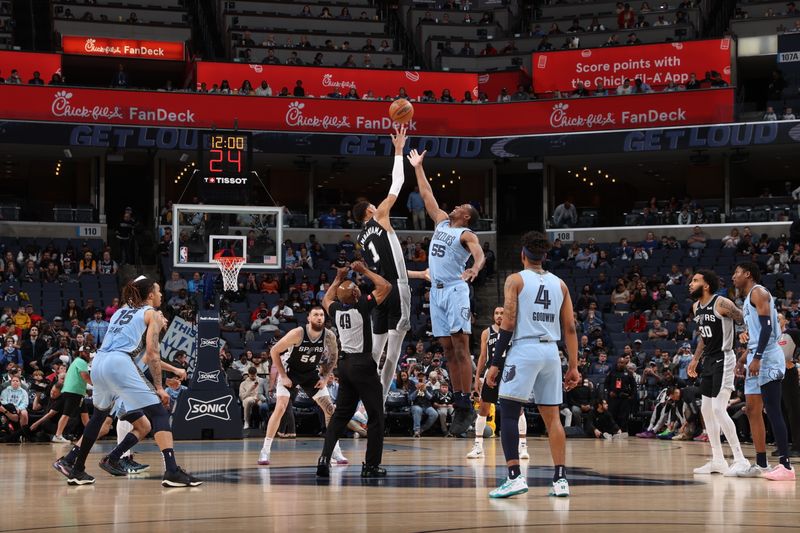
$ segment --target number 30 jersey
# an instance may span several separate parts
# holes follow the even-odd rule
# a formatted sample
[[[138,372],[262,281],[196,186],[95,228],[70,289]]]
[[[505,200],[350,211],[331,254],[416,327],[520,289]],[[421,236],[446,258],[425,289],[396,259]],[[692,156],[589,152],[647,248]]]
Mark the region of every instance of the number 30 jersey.
[[[517,321],[513,339],[514,343],[527,340],[539,339],[543,341],[561,341],[561,334],[560,313],[564,298],[560,278],[549,272],[539,273],[527,269],[519,272],[523,280],[523,287],[518,296],[518,306]]]
[[[394,285],[397,280],[407,281],[408,277],[402,248],[396,233],[388,230],[379,224],[375,219],[371,218],[365,224],[357,239],[362,250],[362,254],[379,275]]]
[[[720,315],[716,310],[716,304],[719,297],[715,294],[706,305],[702,305],[698,302],[695,312],[694,321],[697,325],[697,329],[703,339],[704,347],[703,355],[706,356],[727,352],[733,349],[734,332],[734,328],[732,319]]]

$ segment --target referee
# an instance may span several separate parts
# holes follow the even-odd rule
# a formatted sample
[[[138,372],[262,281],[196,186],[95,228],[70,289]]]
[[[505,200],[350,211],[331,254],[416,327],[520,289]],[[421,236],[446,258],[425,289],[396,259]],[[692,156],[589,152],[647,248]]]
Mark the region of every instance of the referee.
[[[356,411],[359,400],[363,402],[368,418],[366,457],[362,467],[361,476],[366,478],[386,476],[386,470],[380,467],[382,457],[384,424],[383,391],[376,363],[372,356],[372,331],[370,317],[371,311],[385,300],[392,290],[392,285],[379,275],[371,271],[361,262],[356,262],[351,265],[352,270],[369,278],[376,287],[371,294],[364,296],[354,282],[346,279],[348,267],[338,268],[336,277],[323,298],[322,305],[331,318],[334,326],[338,330],[341,346],[338,365],[339,385],[336,408],[327,427],[324,447],[317,466],[317,477],[330,477],[330,456],[341,433]]]

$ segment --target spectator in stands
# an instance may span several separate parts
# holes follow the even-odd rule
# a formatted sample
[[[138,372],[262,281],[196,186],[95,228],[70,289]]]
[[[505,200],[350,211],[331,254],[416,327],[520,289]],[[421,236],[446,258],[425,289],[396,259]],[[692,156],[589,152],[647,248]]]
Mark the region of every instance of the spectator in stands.
[[[689,90],[693,90],[700,89],[701,87],[701,82],[696,78],[696,74],[694,73],[690,73],[690,77],[689,80],[686,85],[686,89]]]
[[[504,86],[504,89],[503,87],[498,95],[497,100],[498,103],[506,103],[511,102],[511,96],[508,92],[506,88]]]
[[[608,91],[604,86],[604,85],[602,81],[598,81],[596,85],[596,88],[594,92],[594,96],[608,96]]]
[[[782,100],[784,91],[786,89],[787,83],[784,78],[782,71],[776,69],[772,71],[771,79],[767,87],[767,100],[770,101]],[[771,118],[766,120],[776,120]]]
[[[112,80],[112,87],[120,88],[124,88],[128,87],[129,82],[127,73],[126,73],[122,64],[119,64],[117,73],[114,76]]]
[[[631,32],[628,36],[625,44],[628,45],[637,45],[642,43],[635,32]]]
[[[689,379],[688,374],[688,367],[692,360],[693,356],[691,350],[691,343],[687,342],[681,343],[681,345],[673,359],[672,366],[674,367],[679,379],[684,380],[684,381]]]
[[[487,42],[483,50],[481,50],[480,55],[481,56],[494,56],[498,55],[498,52],[496,48],[494,48],[491,42]]]
[[[384,61],[384,63],[383,68],[387,69],[391,69],[396,68],[396,66],[391,57],[386,57]]]
[[[543,35],[536,49],[538,51],[551,51],[553,48],[552,44],[550,43],[547,35]]]
[[[689,253],[690,257],[698,257],[701,250],[705,249],[707,245],[707,237],[706,235],[699,226],[695,226],[692,233],[687,240],[687,246],[689,249]]]
[[[635,13],[629,4],[625,3],[622,11],[618,13],[617,20],[617,24],[619,29],[629,29],[634,27],[635,21]]]
[[[771,254],[766,265],[768,274],[777,274],[789,272],[789,256],[783,245],[779,245],[776,251]]]
[[[87,251],[83,256],[79,263],[78,275],[93,275],[97,274],[97,262],[93,259],[91,251]]]
[[[326,19],[332,19],[333,17],[328,7],[323,7],[319,16],[319,18]]]
[[[635,88],[632,86],[629,78],[625,78],[622,84],[616,88],[616,95],[625,95],[632,94]]]
[[[720,73],[716,71],[711,71],[711,75],[710,86],[716,88],[727,87],[728,83],[722,78]]]
[[[652,326],[648,332],[648,340],[665,340],[669,336],[669,332],[666,327],[663,326],[660,320],[657,319],[653,321]]]
[[[280,64],[280,59],[275,56],[274,49],[271,48],[267,50],[267,54],[262,60],[262,64]]]
[[[635,78],[635,85],[633,93],[652,93],[653,91],[651,86],[645,82],[640,78]],[[650,208],[645,208],[648,209]]]
[[[583,81],[579,81],[578,80],[576,89],[574,90],[572,94],[576,97],[582,97],[589,96],[589,92],[586,88]]]
[[[294,97],[304,97],[305,95],[305,91],[303,87],[303,84],[302,80],[297,80],[296,83],[295,87],[293,89],[293,93],[292,93]]]
[[[643,309],[635,309],[629,315],[624,326],[624,332],[629,333],[644,333],[647,329],[647,319],[642,310]]]
[[[348,8],[346,6],[341,9],[340,13],[337,17],[337,20],[352,20],[352,17],[350,13]]]
[[[97,347],[101,345],[110,324],[103,319],[104,312],[97,308],[94,312],[93,319],[87,322],[86,327],[86,331],[94,336]]]
[[[440,383],[439,389],[433,394],[432,405],[437,412],[442,432],[445,437],[451,436],[448,429],[447,420],[448,417],[452,417],[454,411],[453,404],[453,397],[452,392],[449,391],[449,385],[446,380]]]
[[[465,41],[462,47],[459,52],[459,55],[464,56],[474,56],[475,52],[474,48],[472,48],[470,43],[469,41]]]
[[[773,106],[767,106],[766,110],[762,118],[762,120],[767,121],[776,121],[778,117],[774,110]]]
[[[590,32],[595,32],[606,31],[605,27],[599,20],[597,16],[593,17],[591,22],[587,29]]]
[[[341,228],[341,223],[340,218],[337,212],[336,208],[332,208],[329,212],[320,216],[319,223],[320,227],[330,229],[334,229]]]
[[[780,120],[796,120],[796,118],[791,107],[785,107],[784,112],[780,118],[782,119]]]
[[[40,76],[40,72],[38,71],[34,71],[33,76],[28,82],[29,85],[44,85],[44,82]]]
[[[722,238],[722,242],[723,248],[736,248],[740,241],[740,237],[738,228],[733,228],[730,233]]]
[[[346,59],[340,66],[343,67],[348,67],[352,68],[357,67],[357,65],[354,59],[354,55],[348,55]]]
[[[416,382],[413,389],[409,395],[409,400],[412,404],[411,409],[413,424],[414,437],[418,438],[426,431],[431,428],[438,418],[438,413],[432,406],[433,395],[431,391],[427,386],[426,376],[424,372],[418,372]],[[426,418],[423,424],[423,416]]]
[[[586,30],[580,25],[580,21],[578,18],[574,18],[571,25],[566,31],[566,33],[584,33]]]
[[[305,4],[307,5],[304,5],[299,15],[300,17],[304,17],[308,18],[309,17],[313,17],[313,13],[312,12],[311,7],[309,4]]]
[[[610,370],[610,366],[607,361],[607,354],[604,349],[597,352],[597,360],[591,366],[591,375],[596,376],[606,376]]]
[[[558,35],[563,33],[556,22],[552,22],[548,30],[548,35]]]
[[[651,27],[650,26],[649,22],[647,22],[644,15],[640,14],[637,18],[635,25],[634,23],[634,28],[638,29]]]
[[[605,47],[617,46],[621,44],[620,43],[617,34],[613,34],[609,36],[609,37],[603,45]]]
[[[627,305],[630,303],[631,298],[630,293],[624,283],[620,281],[617,284],[614,290],[611,294],[611,302],[612,306]]]
[[[553,214],[553,219],[554,227],[559,228],[570,228],[576,225],[578,220],[577,211],[569,198],[564,200],[564,202],[556,207]]]
[[[590,251],[587,247],[583,247],[575,257],[575,266],[582,269],[587,270],[595,268],[597,260],[597,253]]]
[[[322,53],[318,52],[315,56],[313,62],[311,63],[315,66],[321,66],[323,65],[324,57]],[[285,92],[286,92],[288,96],[288,88]],[[283,94],[279,95],[283,97]]]

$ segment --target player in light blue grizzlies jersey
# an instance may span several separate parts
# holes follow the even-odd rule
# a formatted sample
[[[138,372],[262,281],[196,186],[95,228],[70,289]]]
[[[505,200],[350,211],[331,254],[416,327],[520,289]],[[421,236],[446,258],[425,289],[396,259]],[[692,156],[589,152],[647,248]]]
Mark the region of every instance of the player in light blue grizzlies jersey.
[[[126,412],[122,418],[133,425],[133,429],[114,450],[100,462],[100,467],[113,475],[123,475],[127,473],[120,461],[121,456],[152,431],[164,458],[165,470],[161,485],[168,487],[199,486],[202,482],[176,465],[168,411],[164,408],[169,402],[169,395],[163,390],[160,354],[160,332],[166,325],[164,318],[155,308],[160,307],[162,298],[159,284],[141,275],[126,284],[122,291],[123,306],[112,316],[107,334],[93,361],[92,370],[94,412],[85,428],[80,446],[74,448],[65,458],[57,460],[54,467],[66,477],[70,485],[82,485],[94,483],[94,477],[85,472],[85,461],[105,420],[118,400],[124,404]],[[152,384],[147,380],[134,360],[142,352],[152,375]]]
[[[745,375],[745,386],[746,408],[756,455],[756,463],[747,470],[739,473],[739,477],[762,477],[775,481],[795,481],[795,472],[791,467],[789,456],[788,433],[781,407],[782,383],[785,371],[785,361],[783,352],[778,343],[780,332],[774,301],[768,290],[759,284],[761,273],[758,265],[751,262],[744,262],[737,265],[732,278],[733,284],[744,298],[743,310],[746,332],[742,334],[740,340],[747,343],[747,351],[737,363],[737,373]],[[772,429],[779,455],[779,464],[772,469],[768,468],[766,449],[766,431],[762,411],[767,413]]]
[[[546,426],[555,469],[550,496],[569,496],[569,491],[565,463],[565,432],[560,420],[560,407],[564,389],[570,390],[576,386],[580,378],[577,368],[577,354],[578,344],[571,297],[564,282],[543,268],[542,264],[551,245],[542,232],[530,231],[522,237],[521,259],[525,269],[506,278],[504,293],[504,311],[492,364],[486,378],[489,386],[497,386],[499,375],[499,405],[501,409],[501,439],[508,470],[508,477],[501,486],[490,492],[490,498],[504,498],[528,492],[526,477],[521,474],[518,447],[519,436],[517,421],[521,408],[533,398]],[[561,363],[557,343],[563,340],[568,358],[568,370],[562,381]]]
[[[454,436],[465,433],[475,418],[475,414],[470,397],[472,382],[472,360],[469,350],[469,336],[471,332],[471,314],[468,283],[476,278],[485,261],[483,250],[476,235],[470,229],[477,224],[479,217],[477,210],[469,204],[459,205],[449,214],[439,208],[422,165],[425,154],[412,149],[407,158],[415,169],[417,184],[428,214],[434,222],[434,231],[428,253],[429,273],[431,281],[430,311],[433,334],[443,346],[452,383],[454,412],[450,431]],[[464,268],[471,255],[474,261],[471,268]]]

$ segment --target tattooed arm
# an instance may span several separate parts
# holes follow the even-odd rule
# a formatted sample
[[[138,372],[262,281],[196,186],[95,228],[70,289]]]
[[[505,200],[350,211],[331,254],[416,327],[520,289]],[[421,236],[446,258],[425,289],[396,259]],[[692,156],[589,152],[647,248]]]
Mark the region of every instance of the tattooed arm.
[[[737,324],[741,324],[744,322],[742,311],[730,300],[724,297],[717,298],[716,309],[722,316],[730,318]]]
[[[150,370],[157,395],[165,406],[169,404],[169,396],[164,390],[162,380],[162,367],[160,355],[160,333],[163,327],[163,322],[160,318],[155,310],[148,310],[145,314],[144,320],[147,325],[146,337],[146,345],[145,360]]]
[[[325,331],[325,346],[328,352],[328,359],[320,365],[320,377],[323,381],[327,379],[337,365],[338,359],[338,347],[335,334],[331,330],[326,328]]]

